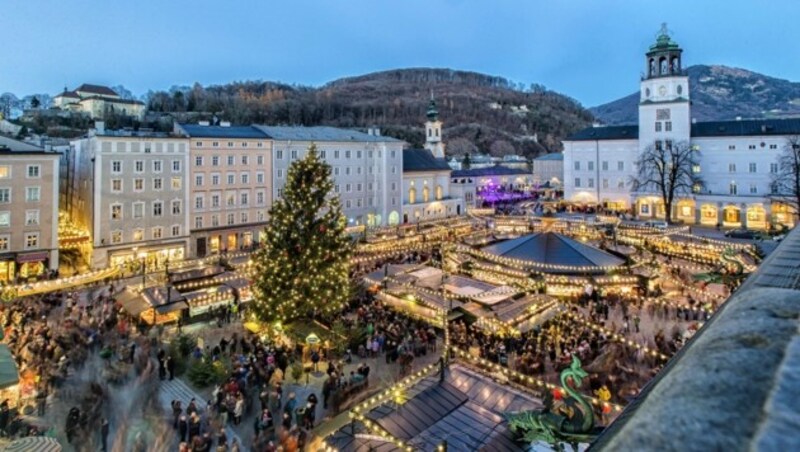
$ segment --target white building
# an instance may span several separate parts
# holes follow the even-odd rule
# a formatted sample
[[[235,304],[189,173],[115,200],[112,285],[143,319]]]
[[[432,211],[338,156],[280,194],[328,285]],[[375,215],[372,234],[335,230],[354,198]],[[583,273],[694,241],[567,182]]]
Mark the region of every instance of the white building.
[[[425,125],[426,142],[423,149],[403,149],[402,173],[403,203],[403,223],[415,223],[426,220],[444,218],[464,214],[462,198],[453,198],[451,193],[450,180],[451,167],[445,159],[445,146],[442,140],[442,123],[438,118],[438,112],[435,102],[432,98],[427,111],[427,121]]]
[[[537,185],[543,185],[549,183],[551,187],[557,188],[562,186],[564,175],[564,154],[559,152],[555,152],[542,155],[533,160],[533,183]]]
[[[134,260],[145,260],[147,268],[182,259],[187,255],[190,228],[188,222],[188,185],[189,145],[187,137],[161,133],[109,131],[100,129],[91,132],[87,138],[74,141],[68,157],[71,175],[67,188],[67,213],[74,224],[89,231],[92,241],[90,265],[93,269],[121,265]]]
[[[699,167],[694,169],[704,178],[705,188],[686,194],[673,206],[673,218],[686,223],[762,229],[777,223],[791,225],[793,220],[786,205],[771,199],[771,175],[778,171],[778,158],[787,145],[789,136],[800,135],[800,119],[768,119],[698,122],[692,119],[688,77],[681,66],[682,50],[671,38],[664,27],[646,55],[647,70],[640,84],[639,125],[597,126],[580,131],[564,141],[564,191],[566,200],[586,204],[600,204],[612,210],[632,210],[637,216],[647,218],[665,218],[664,205],[655,193],[632,193],[631,182],[638,172],[635,164],[640,152],[651,146],[670,146],[684,143],[699,151]]]
[[[403,141],[381,135],[379,131],[373,129],[368,133],[323,126],[310,127],[294,126],[269,126],[257,125],[272,141],[272,192],[275,199],[281,196],[291,162],[303,157],[311,145],[315,144],[322,159],[332,166],[335,192],[340,196],[344,213],[350,226],[382,226],[399,224],[402,207],[401,191],[402,187]]]
[[[136,100],[123,99],[109,87],[99,85],[83,84],[74,90],[70,91],[65,88],[63,92],[53,98],[54,107],[64,110],[86,113],[93,119],[103,119],[110,114],[133,117],[140,120],[144,118],[146,108],[144,103]]]

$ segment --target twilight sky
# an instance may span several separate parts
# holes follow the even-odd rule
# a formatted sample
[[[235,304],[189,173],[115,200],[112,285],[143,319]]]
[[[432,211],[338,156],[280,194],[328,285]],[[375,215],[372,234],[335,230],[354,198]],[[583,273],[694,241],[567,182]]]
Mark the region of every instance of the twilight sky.
[[[794,0],[544,0],[290,0],[281,2],[264,0],[0,0],[0,93],[9,91],[19,95],[37,92],[59,93],[65,84],[72,88],[83,82],[125,86],[138,95],[150,89],[166,89],[173,85],[222,83],[234,80],[257,79],[316,85],[346,76],[402,67],[447,67],[498,75],[527,84],[536,82],[577,99],[588,107],[612,100],[637,90],[645,49],[652,43],[661,23],[667,21],[676,41],[684,47],[684,64],[726,64],[800,82],[800,28],[795,23],[800,14],[800,1]]]

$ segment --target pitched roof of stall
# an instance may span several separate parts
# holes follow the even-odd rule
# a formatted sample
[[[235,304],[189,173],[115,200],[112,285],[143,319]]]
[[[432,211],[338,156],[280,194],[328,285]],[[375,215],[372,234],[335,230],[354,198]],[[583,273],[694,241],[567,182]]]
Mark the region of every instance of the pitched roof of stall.
[[[597,248],[581,243],[562,235],[551,232],[545,232],[527,235],[483,248],[484,252],[507,258],[515,259],[549,265],[577,267],[606,267],[620,265],[625,261]]]
[[[436,158],[428,149],[403,149],[403,172],[443,171],[449,171],[452,169],[443,158]]]

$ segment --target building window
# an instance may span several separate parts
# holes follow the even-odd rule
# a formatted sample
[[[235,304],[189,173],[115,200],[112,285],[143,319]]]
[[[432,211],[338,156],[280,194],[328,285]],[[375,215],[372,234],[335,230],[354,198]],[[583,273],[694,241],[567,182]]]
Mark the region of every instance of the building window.
[[[249,195],[247,192],[244,192],[240,193],[240,205],[243,206],[247,206],[249,203]]]
[[[0,227],[10,227],[10,212],[6,211],[2,211],[4,212],[0,212]]]
[[[665,131],[667,132],[671,132],[672,130],[672,122],[670,121],[666,121],[664,124]]]
[[[34,233],[25,233],[25,249],[34,249],[38,248],[39,244],[39,233],[38,232]]]
[[[232,155],[228,155],[227,158],[227,165],[230,166],[234,166],[235,162],[235,157]]]
[[[581,179],[579,178],[575,178],[575,186],[576,188],[580,188],[581,186]]]
[[[199,195],[195,197],[195,208],[199,210],[203,209],[204,207],[204,197],[201,195]]]
[[[334,192],[338,194],[340,191],[340,186],[337,184],[335,184],[334,187]]]
[[[216,194],[213,194],[211,197],[211,207],[214,208],[219,208],[220,206],[220,195]]]
[[[142,202],[134,202],[132,206],[133,206],[133,218],[135,219],[139,219],[143,218],[144,214],[144,203]]]
[[[339,167],[335,167],[334,170],[334,175],[337,176],[339,175]]]
[[[202,166],[203,164],[203,157],[201,156],[196,156],[195,159],[195,166]]]
[[[112,231],[111,234],[111,243],[113,244],[117,244],[122,243],[123,234],[122,231]]]
[[[701,185],[696,183],[696,184],[693,185],[692,190],[695,193],[700,193],[702,188]]]
[[[617,187],[620,189],[624,189],[625,185],[624,180],[622,179],[618,179]]]
[[[662,123],[660,122],[655,122],[655,131],[657,132],[661,132],[662,130]]]
[[[156,190],[162,190],[163,186],[163,179],[161,178],[154,178],[153,181],[153,189]]]
[[[321,150],[320,153],[320,158],[323,160],[327,159],[326,158],[326,150]]]
[[[112,192],[121,192],[122,190],[122,180],[120,179],[112,179],[111,188]]]
[[[579,171],[580,169],[580,162],[578,161],[574,161],[574,169],[575,171]]]
[[[247,166],[249,164],[249,160],[247,155],[242,155],[241,158],[241,163],[243,166]]]
[[[248,212],[241,212],[240,217],[240,223],[244,224],[247,223],[248,223],[249,219]]]
[[[41,174],[41,169],[40,165],[28,165],[27,168],[27,178],[40,178]]]
[[[263,205],[264,203],[264,193],[262,192],[258,192],[256,193],[257,199],[257,204],[259,205]]]
[[[156,173],[161,173],[162,171],[162,161],[160,160],[155,160],[151,163],[153,163],[153,171]]]
[[[259,184],[263,184],[264,182],[264,173],[262,172],[260,172],[256,174],[257,182]]]
[[[203,217],[201,216],[197,216],[196,215],[194,224],[196,229],[201,229],[203,226]]]
[[[234,147],[234,143],[232,142],[227,142],[227,147],[231,148]]]
[[[213,142],[212,143],[212,147],[219,147],[219,142],[215,142],[217,141]]]
[[[135,180],[134,178],[134,191],[136,192],[140,192],[144,190],[144,179],[140,178],[136,178]]]
[[[729,194],[733,195],[737,195],[738,192],[737,185],[735,182],[731,182],[729,186]]]
[[[9,188],[0,188],[0,203],[10,203],[11,197],[11,189]]]
[[[778,172],[778,164],[776,163],[770,163],[770,173],[775,174]]]
[[[135,229],[133,232],[133,241],[140,241],[144,240],[144,230],[142,229]]]
[[[219,156],[215,156],[217,155],[213,156],[212,157],[212,166],[219,166]]]
[[[777,144],[770,144],[769,147],[769,149],[777,149],[778,145],[777,147]]]
[[[750,150],[754,150],[756,149],[756,145],[752,144],[754,145],[748,145],[748,149]]]
[[[594,188],[594,178],[588,178],[588,188]]]
[[[297,150],[291,150],[291,159],[293,160],[297,159]]]
[[[153,227],[152,230],[152,238],[155,239],[161,239],[163,236],[163,229],[160,227]]]
[[[173,225],[171,229],[172,235],[174,237],[180,236],[180,229],[181,231],[180,225]]]
[[[161,201],[155,201],[153,204],[153,216],[157,217],[161,217],[163,213],[163,202]]]
[[[264,156],[262,155],[258,155],[257,158],[257,165],[261,166],[262,165],[264,164]],[[260,142],[259,145],[261,144]]]
[[[32,225],[38,225],[39,223],[39,210],[27,210],[26,213],[26,217],[25,224],[29,226]]]
[[[179,200],[174,200],[171,202],[172,210],[172,214],[175,215],[180,215],[181,213],[181,201]]]
[[[339,159],[340,157],[340,151],[338,150],[334,150],[334,159]]]
[[[229,185],[233,185],[235,182],[235,173],[229,173],[225,176],[227,176],[227,184]]]
[[[350,175],[351,170],[350,167],[345,167],[345,175]]]
[[[692,167],[692,172],[696,174],[701,172],[701,166],[698,164],[693,164]]]
[[[212,174],[212,186],[218,186],[220,183],[220,175],[218,174]]]
[[[350,189],[352,188],[350,183],[347,183],[345,187],[345,191],[348,193],[349,193],[353,190]]]
[[[770,184],[770,188],[771,194],[776,194],[780,193],[780,187],[779,183],[775,182],[774,182]]]
[[[618,166],[617,164],[618,170],[619,171],[624,171],[624,161],[618,161]]]
[[[736,171],[736,164],[734,163],[730,163],[729,166],[729,173],[735,173]]]
[[[235,193],[228,193],[226,199],[226,205],[230,207],[236,206],[235,205]]]
[[[173,160],[172,163],[172,172],[180,172],[181,170],[181,161],[179,160]]]
[[[120,204],[112,204],[111,207],[110,212],[111,216],[111,220],[118,220],[122,219],[122,205]]]
[[[117,174],[121,173],[122,171],[122,162],[120,161],[112,161],[112,173]]]
[[[234,213],[228,213],[227,216],[227,225],[234,225],[235,223],[235,217]]]
[[[351,152],[350,150],[346,150],[345,153],[345,159],[348,159],[348,161],[351,157]]]
[[[345,208],[347,208],[347,209],[351,208],[351,199],[350,201],[349,199],[345,201]]]
[[[214,227],[218,227],[220,224],[219,215],[215,215],[212,215],[211,222],[212,223],[211,226]]]
[[[10,166],[6,165],[2,165],[1,167],[0,165],[0,179],[5,179],[10,178],[11,173],[11,169]]]
[[[589,171],[593,171],[594,169],[594,161],[589,161],[588,164],[588,169]]]
[[[356,190],[357,192],[361,192],[363,187],[362,184],[363,183],[357,183],[356,186]]]
[[[182,181],[181,177],[172,177],[171,182],[172,191],[173,190],[180,190],[182,185]]]
[[[202,174],[199,174],[195,176],[195,186],[199,187],[203,186],[203,180],[204,178]]]
[[[735,150],[736,148],[736,146],[734,145],[729,145],[728,148],[728,150]]]
[[[756,173],[757,171],[757,163],[753,162],[749,163],[749,172],[752,173]]]
[[[602,188],[607,189],[609,186],[608,179],[603,179],[602,182]]]
[[[608,171],[608,161],[603,161],[601,167],[603,171]]]
[[[277,172],[277,178],[283,178],[283,169],[278,169]]]
[[[755,183],[751,183],[749,187],[749,190],[750,194],[756,194],[758,193],[757,186]]]
[[[240,179],[242,184],[249,184],[249,173],[244,172],[246,173],[240,173]]]
[[[663,145],[661,140],[656,140],[655,143],[655,149],[656,151],[660,151],[663,150]]]
[[[40,187],[26,187],[26,201],[29,202],[39,202],[40,200]]]
[[[283,159],[283,151],[281,150],[277,150],[276,153],[276,159],[281,160]]]
[[[137,173],[143,173],[144,171],[144,161],[140,160],[138,160],[134,162],[134,171]]]

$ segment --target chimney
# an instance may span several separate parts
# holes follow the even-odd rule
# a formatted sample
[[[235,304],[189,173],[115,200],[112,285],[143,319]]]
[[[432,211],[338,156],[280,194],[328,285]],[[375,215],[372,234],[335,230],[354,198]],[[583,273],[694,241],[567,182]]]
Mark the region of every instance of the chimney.
[[[95,121],[95,129],[97,134],[103,134],[105,131],[105,126],[104,121]]]
[[[200,121],[199,120],[198,125],[203,126],[208,126],[210,125],[209,121]]]
[[[222,127],[230,127],[231,125],[232,124],[228,121],[222,121],[218,124]]]

